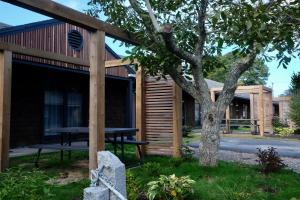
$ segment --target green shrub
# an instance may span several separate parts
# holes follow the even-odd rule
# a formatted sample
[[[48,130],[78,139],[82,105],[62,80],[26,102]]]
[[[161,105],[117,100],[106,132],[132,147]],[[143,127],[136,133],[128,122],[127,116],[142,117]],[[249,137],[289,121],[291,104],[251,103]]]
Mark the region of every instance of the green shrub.
[[[276,132],[279,136],[283,137],[287,137],[293,134],[294,133],[294,129],[283,127],[276,127],[275,129],[274,127],[275,134]]]
[[[170,200],[179,200],[188,199],[188,196],[193,193],[193,189],[192,186],[196,182],[188,177],[190,176],[176,177],[174,174],[169,176],[161,175],[157,181],[152,181],[147,184],[149,187],[147,193],[149,200],[159,199]]]
[[[192,130],[192,127],[190,126],[185,125],[182,127],[182,131],[183,137],[188,137]]]
[[[136,200],[140,198],[143,194],[141,188],[141,187],[137,179],[130,170],[127,170],[126,173],[126,177],[127,193],[128,199],[132,200]]]
[[[191,148],[187,146],[183,145],[181,149],[181,152],[183,160],[187,161],[191,161],[193,158],[194,153],[195,155],[195,151]]]
[[[274,147],[269,147],[268,149],[264,150],[258,148],[258,152],[257,154],[258,158],[257,162],[259,163],[260,171],[266,175],[270,173],[279,171],[280,170],[286,166],[283,162],[278,153]]]
[[[300,111],[300,91],[297,92],[293,95],[289,105],[290,110],[289,112],[289,116],[294,123],[298,126],[300,126],[300,113],[299,115]]]
[[[22,199],[39,200],[46,199],[52,196],[50,186],[44,182],[49,179],[43,172],[36,170],[31,171],[31,172],[23,170],[20,168],[10,168],[6,172],[0,173],[0,199],[11,200],[18,200]]]
[[[147,162],[149,163],[145,163],[143,166],[144,171],[145,169],[146,174],[153,176],[159,176],[161,167],[159,163],[153,162]]]
[[[272,119],[272,125],[275,129],[276,128],[288,127],[288,124],[284,122],[281,121],[279,117],[280,116],[274,116]]]
[[[169,159],[170,167],[178,167],[185,161],[184,158],[180,157],[173,157]]]

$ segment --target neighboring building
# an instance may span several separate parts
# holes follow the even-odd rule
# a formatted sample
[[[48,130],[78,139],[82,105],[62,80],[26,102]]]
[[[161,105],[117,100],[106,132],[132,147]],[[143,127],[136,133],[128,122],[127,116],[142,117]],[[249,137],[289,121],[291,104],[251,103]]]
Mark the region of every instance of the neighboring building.
[[[201,108],[199,103],[195,102],[195,101],[190,95],[185,92],[183,92],[183,125],[185,125],[195,127],[201,127]],[[230,115],[231,119],[250,119],[250,95],[248,94],[236,94],[230,106]],[[223,83],[215,81],[208,79],[206,79],[209,89],[223,87]],[[219,97],[217,93],[216,98]]]
[[[10,139],[11,147],[21,146],[31,144],[55,140],[57,137],[45,131],[52,127],[77,126],[88,126],[89,110],[89,71],[88,66],[78,66],[65,63],[27,56],[17,54],[13,54],[11,112],[11,132]],[[0,24],[0,41],[19,45],[29,48],[35,48],[70,56],[81,58],[88,60],[89,50],[88,45],[90,36],[89,32],[81,28],[55,20],[49,20],[45,21],[12,27]],[[126,66],[106,69],[106,93],[105,97],[106,115],[105,123],[107,127],[131,127],[133,123],[132,118],[133,80],[128,75],[135,72],[129,67]],[[106,60],[119,59],[121,57],[114,52],[106,45]]]
[[[281,122],[286,124],[293,128],[294,124],[290,119],[289,114],[290,109],[289,105],[291,100],[291,96],[280,96],[273,99],[274,116],[280,117],[279,118]]]

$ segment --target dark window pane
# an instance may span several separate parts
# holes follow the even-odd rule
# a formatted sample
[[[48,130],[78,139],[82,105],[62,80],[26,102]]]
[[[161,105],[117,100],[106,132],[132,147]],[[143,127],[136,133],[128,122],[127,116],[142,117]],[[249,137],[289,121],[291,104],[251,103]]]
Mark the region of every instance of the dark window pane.
[[[47,91],[45,92],[44,105],[44,131],[46,136],[49,135],[55,135],[55,133],[50,133],[46,131],[47,129],[52,128],[62,127],[63,125],[63,96],[62,92],[56,91]]]

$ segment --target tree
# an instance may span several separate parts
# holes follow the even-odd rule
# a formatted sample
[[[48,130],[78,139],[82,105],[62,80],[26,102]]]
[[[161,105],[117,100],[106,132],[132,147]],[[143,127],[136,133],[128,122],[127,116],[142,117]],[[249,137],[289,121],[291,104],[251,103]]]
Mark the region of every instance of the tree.
[[[289,87],[290,94],[296,93],[296,92],[300,90],[300,72],[296,73],[293,73],[292,78],[291,76],[291,80],[290,89]]]
[[[292,99],[291,99],[289,107],[290,107],[289,115],[292,121],[299,127],[300,125],[300,92],[296,92],[298,93],[293,94]]]
[[[291,101],[290,102],[290,108],[289,115],[293,122],[298,126],[300,126],[300,72],[296,73],[294,73],[291,78],[291,82],[289,90],[289,92],[292,97]]]
[[[92,0],[89,2],[90,8],[87,13],[95,17],[102,15],[108,16],[106,21],[126,30],[134,36],[140,45],[133,48],[129,60],[137,59],[144,68],[145,72],[154,76],[162,76],[169,75],[182,88],[201,104],[202,117],[201,143],[199,160],[201,165],[212,166],[217,165],[217,156],[220,138],[219,131],[221,122],[227,108],[234,96],[238,81],[242,74],[253,66],[254,61],[257,57],[269,59],[268,52],[276,51],[276,58],[283,67],[287,67],[292,54],[298,53],[299,37],[299,0],[271,0],[267,1],[257,0],[167,0]],[[224,86],[216,102],[212,102],[204,76],[209,66],[213,66],[216,56],[220,56],[224,47],[230,47],[234,48],[231,54],[240,56],[230,66],[224,82]]]
[[[253,66],[242,74],[238,81],[239,85],[265,85],[267,80],[268,80],[269,74],[269,70],[262,59],[257,58],[254,62]],[[236,60],[236,56],[234,56],[231,54],[227,54],[223,56],[220,56],[218,59],[220,63],[217,67],[212,68],[212,70],[207,72],[207,74],[206,78],[221,82],[224,82],[226,78],[226,74],[227,74],[230,68],[230,65]]]

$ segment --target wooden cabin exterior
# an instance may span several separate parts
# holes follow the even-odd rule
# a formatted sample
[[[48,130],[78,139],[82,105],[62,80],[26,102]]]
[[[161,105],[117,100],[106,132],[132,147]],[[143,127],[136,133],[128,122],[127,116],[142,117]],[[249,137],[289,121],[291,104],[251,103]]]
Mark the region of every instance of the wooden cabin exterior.
[[[11,147],[21,146],[48,141],[55,140],[55,136],[48,133],[45,130],[54,126],[88,126],[89,90],[89,70],[88,66],[81,66],[50,60],[21,55],[17,54],[13,54],[11,105],[11,128],[10,141]],[[90,33],[84,29],[56,20],[49,20],[20,26],[8,27],[0,28],[0,42],[20,45],[25,48],[34,48],[43,50],[68,56],[77,57],[88,61],[89,53],[89,47]],[[133,123],[132,120],[133,80],[128,75],[135,72],[127,66],[106,69],[106,96],[105,100],[106,112],[106,120],[105,122],[107,127],[131,127]],[[119,55],[106,45],[106,60],[120,59]]]

